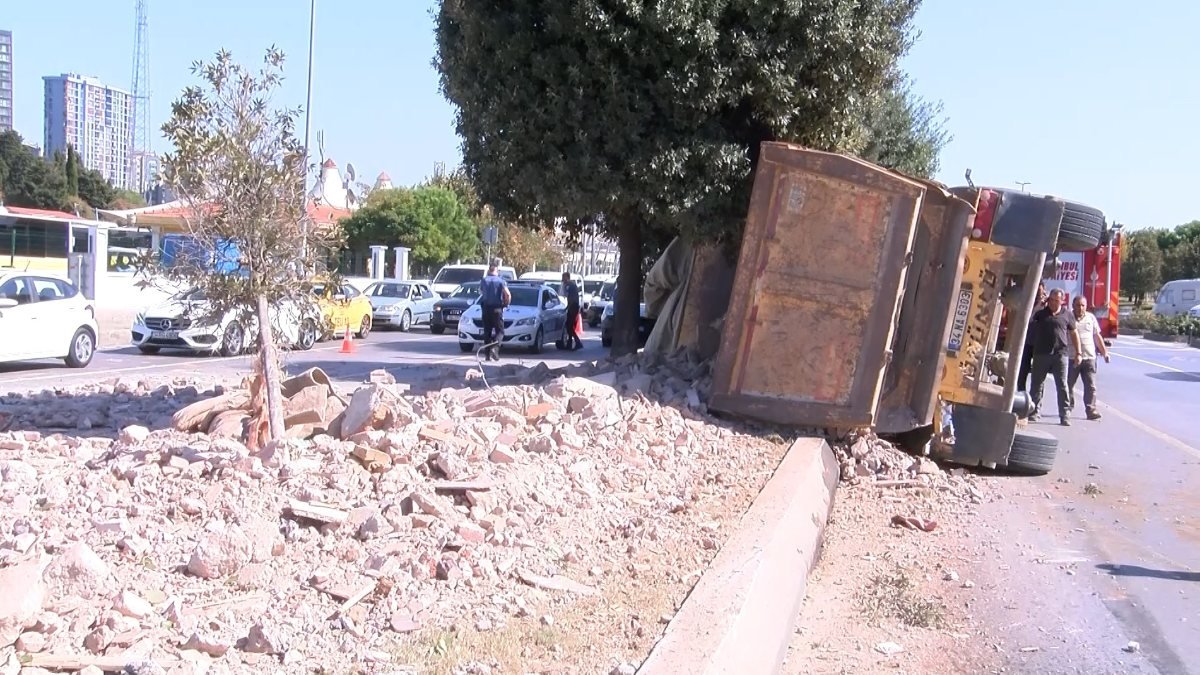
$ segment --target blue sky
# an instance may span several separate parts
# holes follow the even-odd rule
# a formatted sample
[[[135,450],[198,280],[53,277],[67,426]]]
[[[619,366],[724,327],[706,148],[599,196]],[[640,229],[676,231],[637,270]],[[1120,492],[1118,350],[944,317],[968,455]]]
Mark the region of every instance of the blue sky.
[[[959,0],[926,0],[915,24],[923,35],[904,63],[921,95],[942,102],[953,140],[943,153],[941,181],[961,185],[964,168],[972,168],[975,183],[1013,187],[1016,181],[1030,181],[1030,191],[1054,194],[1094,205],[1128,226],[1171,226],[1200,217],[1200,210],[1188,198],[1200,176],[1194,165],[1200,151],[1195,119],[1200,108],[1200,50],[1188,47],[1200,18],[1200,3],[1166,0],[1132,3],[1115,0],[1012,0],[989,3]],[[319,0],[314,76],[313,129],[325,131],[326,153],[344,167],[349,160],[366,179],[386,170],[397,184],[414,183],[428,175],[436,162],[457,165],[459,155],[451,108],[441,96],[433,67],[434,45],[428,0]],[[276,44],[289,55],[288,80],[281,97],[287,105],[303,104],[308,22],[308,0],[150,0],[151,112],[155,129],[168,116],[171,101],[192,81],[189,65],[224,46],[243,62],[257,59],[267,45]],[[13,0],[0,13],[0,28],[14,30],[16,127],[27,139],[42,143],[42,75],[76,71],[128,89],[132,76],[134,0],[23,2]]]

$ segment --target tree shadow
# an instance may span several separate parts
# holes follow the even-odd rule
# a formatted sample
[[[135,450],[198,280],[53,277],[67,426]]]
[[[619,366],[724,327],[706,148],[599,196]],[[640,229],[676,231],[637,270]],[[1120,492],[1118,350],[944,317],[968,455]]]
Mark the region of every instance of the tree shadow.
[[[1200,383],[1200,372],[1180,372],[1166,371],[1157,373],[1147,373],[1146,376],[1156,380],[1172,382],[1195,382]]]
[[[1200,581],[1200,573],[1179,571],[1161,570],[1132,565],[1107,563],[1096,565],[1097,569],[1106,571],[1113,576],[1136,577],[1144,577],[1178,581]]]

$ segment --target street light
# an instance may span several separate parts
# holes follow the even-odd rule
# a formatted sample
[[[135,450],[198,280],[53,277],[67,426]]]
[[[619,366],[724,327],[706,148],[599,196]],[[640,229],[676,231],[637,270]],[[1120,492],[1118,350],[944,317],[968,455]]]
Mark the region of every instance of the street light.
[[[1032,182],[1024,181],[1015,181],[1015,185],[1016,184],[1020,186],[1022,192],[1026,192],[1026,186],[1030,185],[1031,183]]]
[[[309,217],[307,207],[308,170],[311,121],[313,58],[315,35],[315,8],[316,0],[310,0],[310,30],[308,50],[308,61],[306,93],[305,118],[304,147],[302,170],[302,191],[301,200],[303,211],[301,220],[302,246],[302,254],[307,257],[308,241]]]

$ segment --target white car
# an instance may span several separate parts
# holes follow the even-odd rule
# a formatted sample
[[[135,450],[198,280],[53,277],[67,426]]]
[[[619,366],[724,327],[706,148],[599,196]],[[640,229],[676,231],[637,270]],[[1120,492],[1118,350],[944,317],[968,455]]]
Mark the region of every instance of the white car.
[[[487,274],[488,266],[477,264],[456,264],[442,267],[432,281],[432,289],[441,299],[446,297],[464,283],[478,282]],[[499,276],[508,281],[512,281],[516,279],[515,269],[506,265],[497,269]]]
[[[503,311],[503,338],[502,347],[523,347],[534,353],[540,353],[545,344],[555,342],[561,337],[566,321],[566,304],[551,287],[535,283],[512,282],[508,285],[512,296],[510,304]],[[469,307],[463,314],[458,324],[460,349],[464,352],[475,351],[484,345],[482,313],[481,305],[477,303]]]
[[[433,292],[429,283],[425,281],[402,281],[384,280],[373,283],[365,289],[364,294],[370,302],[373,311],[372,324],[378,328],[394,327],[406,332],[414,325],[431,323],[435,305],[440,298]]]
[[[137,315],[131,328],[132,344],[145,354],[155,354],[164,349],[214,353],[227,357],[239,355],[255,343],[257,335],[257,320],[254,315],[228,310],[217,323],[206,317],[211,306],[201,290],[194,289],[180,294],[163,304],[145,310]],[[299,300],[276,304],[271,308],[275,332],[284,343],[300,350],[309,350],[318,339],[321,322],[320,311],[312,301]]]
[[[1188,313],[1188,316],[1194,318],[1200,318],[1200,305],[1196,305],[1191,308]]]
[[[62,279],[31,273],[10,273],[0,274],[0,362],[41,359],[63,359],[69,367],[84,368],[91,362],[96,349],[98,329],[93,305],[70,283]]]

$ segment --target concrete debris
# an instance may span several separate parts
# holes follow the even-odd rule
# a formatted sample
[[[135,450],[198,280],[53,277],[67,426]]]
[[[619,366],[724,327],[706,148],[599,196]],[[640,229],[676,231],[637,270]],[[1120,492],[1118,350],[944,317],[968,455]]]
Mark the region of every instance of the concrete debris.
[[[903,652],[904,648],[900,645],[894,642],[881,642],[874,646],[875,651],[886,656],[891,656]]]
[[[105,669],[126,653],[152,664],[185,664],[166,672],[203,672],[211,660],[219,673],[305,669],[389,671],[377,638],[467,626],[500,631],[511,617],[542,617],[546,628],[567,630],[574,605],[585,598],[667,585],[680,601],[695,578],[679,570],[703,568],[739,521],[731,510],[745,508],[787,448],[757,427],[707,418],[706,403],[711,387],[707,365],[686,354],[629,358],[560,369],[502,366],[484,382],[464,382],[456,372],[412,390],[378,374],[356,391],[337,391],[319,370],[285,380],[287,439],[257,444],[248,432],[259,415],[252,378],[238,386],[192,382],[122,382],[0,398],[12,424],[0,434],[0,663],[38,663],[69,654],[77,671],[95,663]],[[87,433],[74,431],[82,415],[90,418]],[[627,617],[604,615],[603,621],[618,627]],[[612,672],[635,672],[634,665],[620,664]],[[638,629],[650,637],[658,622]],[[614,668],[611,660],[589,670]]]
[[[1121,649],[1128,653],[1137,653],[1141,651],[1141,647],[1139,641],[1130,641]]]

